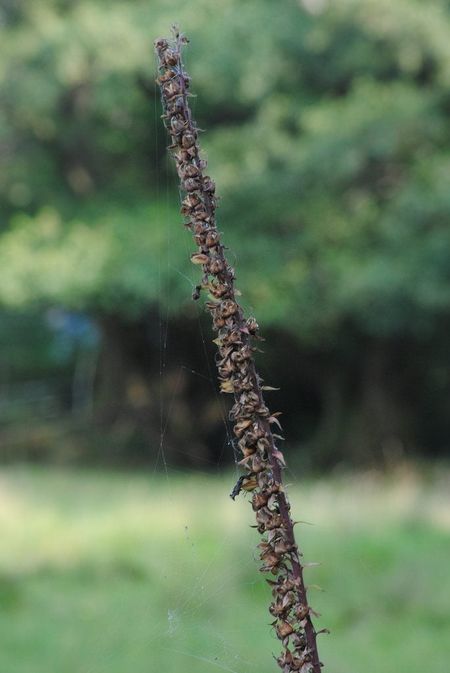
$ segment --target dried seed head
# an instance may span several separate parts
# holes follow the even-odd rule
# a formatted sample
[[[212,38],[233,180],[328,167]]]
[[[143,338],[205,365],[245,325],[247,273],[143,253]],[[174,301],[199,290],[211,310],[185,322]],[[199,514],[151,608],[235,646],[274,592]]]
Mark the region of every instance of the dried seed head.
[[[190,257],[192,262],[202,267],[202,281],[195,288],[193,297],[197,299],[202,288],[208,289],[212,300],[205,303],[213,319],[213,325],[218,334],[219,357],[217,361],[221,392],[234,394],[235,401],[230,414],[239,448],[243,456],[240,464],[248,471],[232,492],[236,495],[240,490],[253,491],[252,502],[258,530],[265,538],[260,546],[263,572],[270,572],[278,578],[272,583],[274,599],[269,611],[276,617],[276,631],[286,650],[277,660],[284,673],[319,673],[319,662],[316,651],[312,659],[309,648],[315,643],[315,632],[311,623],[311,611],[307,605],[302,577],[298,567],[299,552],[295,545],[293,534],[293,524],[289,515],[289,504],[281,485],[281,471],[284,464],[283,454],[276,448],[270,424],[279,424],[277,414],[271,414],[263,401],[261,379],[256,372],[253,360],[252,338],[258,339],[259,326],[253,316],[244,321],[242,309],[234,299],[240,295],[234,287],[235,272],[225,257],[225,249],[221,243],[215,220],[216,204],[214,180],[202,173],[206,167],[206,159],[200,159],[197,130],[188,106],[188,89],[190,79],[184,70],[181,58],[181,48],[186,40],[176,29],[174,43],[162,38],[156,40],[155,47],[159,62],[159,83],[162,94],[165,124],[171,136],[173,152],[182,189],[187,193],[182,202],[181,212],[189,221],[185,225],[192,230],[199,250]],[[296,649],[292,652],[288,649],[289,642]]]

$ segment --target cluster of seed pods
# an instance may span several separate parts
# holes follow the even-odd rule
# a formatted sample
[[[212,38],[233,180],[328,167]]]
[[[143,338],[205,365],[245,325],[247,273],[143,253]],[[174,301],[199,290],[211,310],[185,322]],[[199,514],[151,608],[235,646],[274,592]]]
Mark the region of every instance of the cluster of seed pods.
[[[159,72],[158,81],[161,91],[165,125],[171,137],[170,149],[175,160],[183,195],[181,211],[198,247],[190,259],[202,268],[202,278],[193,295],[196,300],[204,289],[209,296],[206,306],[210,313],[217,336],[217,365],[221,391],[235,396],[230,415],[238,446],[242,456],[239,462],[244,472],[232,494],[233,498],[242,490],[252,492],[252,506],[256,516],[256,526],[262,537],[259,545],[262,572],[269,573],[273,599],[269,609],[274,619],[272,625],[283,646],[283,653],[276,659],[283,672],[317,673],[321,670],[316,643],[316,632],[311,620],[312,609],[308,606],[299,550],[295,542],[289,504],[282,483],[283,455],[274,442],[282,437],[272,432],[273,424],[280,427],[277,414],[271,414],[264,401],[262,380],[256,372],[253,355],[259,327],[254,318],[246,319],[236,298],[239,294],[234,285],[235,273],[226,258],[215,216],[217,206],[214,181],[205,174],[206,162],[200,155],[197,128],[192,118],[188,100],[190,79],[184,70],[181,51],[187,39],[174,28],[174,40],[159,38],[155,43]]]

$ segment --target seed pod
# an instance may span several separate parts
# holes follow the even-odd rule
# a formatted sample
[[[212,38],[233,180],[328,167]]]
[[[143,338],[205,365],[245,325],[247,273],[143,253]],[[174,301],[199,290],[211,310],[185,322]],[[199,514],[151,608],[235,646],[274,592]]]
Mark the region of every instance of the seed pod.
[[[248,419],[244,420],[242,420],[235,424],[234,428],[234,432],[237,437],[240,438],[248,427],[250,425],[251,425],[252,421]]]
[[[203,180],[203,190],[206,192],[213,194],[215,191],[215,183],[209,176],[205,176]]]
[[[262,493],[257,493],[253,496],[252,501],[252,506],[255,512],[256,511],[260,509],[266,505],[268,499],[266,494]]]
[[[265,550],[264,548],[260,554],[260,556],[261,560],[265,562],[266,564],[275,565],[279,562],[279,558],[277,554],[275,554],[274,550],[272,550],[269,544]]]
[[[295,612],[296,616],[299,620],[303,620],[309,613],[309,607],[306,605],[301,604],[296,607]]]
[[[164,64],[171,66],[176,65],[178,62],[178,57],[176,53],[171,49],[169,48],[165,48],[165,50],[162,55],[162,59]]]
[[[176,75],[175,71],[168,69],[161,75],[156,79],[159,84],[163,84],[168,81],[174,78]]]
[[[275,542],[274,549],[277,554],[285,554],[285,553],[290,551],[293,547],[293,545],[283,540],[282,540]]]
[[[231,343],[233,344],[240,343],[241,341],[241,335],[239,331],[234,329],[234,330],[229,331],[226,336],[226,339],[227,343]]]
[[[180,94],[180,87],[179,83],[174,80],[172,80],[167,83],[163,85],[164,93],[164,94],[169,100]]]
[[[217,298],[220,298],[229,293],[229,288],[226,284],[222,284],[217,282],[213,283],[211,282],[208,287],[212,295]],[[207,240],[206,238],[205,243],[207,246]]]
[[[176,135],[177,134],[181,132],[185,127],[185,123],[182,117],[178,116],[173,116],[170,122],[170,129],[172,133]]]
[[[190,133],[185,133],[182,137],[182,146],[186,149],[187,149],[195,145],[195,141],[196,141],[194,134]]]
[[[260,456],[256,454],[255,453],[252,457],[251,462],[251,470],[255,473],[261,472],[262,470],[266,469],[267,465],[267,463],[266,462],[262,460]]]
[[[194,237],[196,242],[198,246],[203,247],[205,244],[206,239],[205,234],[201,234],[196,234]]]
[[[192,192],[198,189],[199,185],[198,181],[192,178],[188,178],[182,182],[182,186],[184,190],[188,192]]]
[[[198,176],[200,172],[198,167],[191,163],[184,165],[182,171],[182,176],[186,178],[189,177],[196,177]]]
[[[248,318],[246,322],[246,326],[248,330],[249,333],[253,335],[259,330],[259,326],[255,319],[253,318]]]
[[[237,305],[234,301],[230,300],[226,300],[221,303],[221,313],[224,318],[228,317],[236,313],[237,309]]]
[[[198,205],[193,212],[194,217],[199,220],[208,220],[209,215],[204,205]]]
[[[269,519],[266,524],[267,531],[268,530],[273,530],[277,529],[281,526],[283,522],[280,514],[276,513],[274,513]]]
[[[203,253],[195,253],[193,254],[192,254],[190,259],[193,264],[207,264],[209,260],[209,256]]]
[[[168,43],[167,39],[160,37],[161,38],[157,38],[154,42],[155,49],[160,52],[166,50],[168,47]]]
[[[248,457],[252,455],[255,451],[253,447],[247,447],[241,451],[245,457]],[[258,481],[258,486],[260,486],[259,482]]]
[[[277,658],[277,662],[281,668],[289,667],[287,669],[287,673],[289,673],[289,668],[291,665],[293,661],[293,656],[289,649],[287,649]]]
[[[192,209],[197,207],[201,202],[201,201],[200,197],[196,194],[188,194],[183,200],[181,205],[187,208]]]
[[[178,164],[186,164],[191,161],[191,157],[187,151],[183,149],[178,146],[178,151],[172,155],[176,158],[175,159]],[[172,114],[176,114],[176,110],[175,109],[172,113]]]
[[[295,649],[298,649],[302,651],[307,647],[307,639],[304,631],[296,631],[291,640],[292,640],[292,644]]]
[[[292,625],[289,622],[280,620],[277,625],[276,629],[279,637],[283,639],[293,633],[294,629]]]
[[[282,607],[279,603],[271,603],[269,607],[270,612],[273,616],[277,617],[283,614],[284,613],[284,609]]]
[[[226,379],[230,377],[234,370],[233,364],[228,360],[226,363],[218,368],[218,372],[220,377],[224,379]],[[240,437],[236,430],[236,426],[234,430],[236,436]]]
[[[203,221],[199,220],[200,221],[195,221],[191,224],[193,225],[193,230],[196,235],[201,234],[207,235],[206,234],[207,232],[209,227],[207,223]]]
[[[223,271],[224,266],[222,260],[218,259],[215,259],[211,261],[210,267],[210,271],[212,275],[216,275]]]
[[[206,244],[209,248],[210,247],[216,246],[219,241],[219,235],[217,231],[215,230],[210,230],[207,237]]]
[[[234,386],[232,381],[230,380],[225,380],[220,383],[220,391],[224,393],[233,393],[234,391]]]

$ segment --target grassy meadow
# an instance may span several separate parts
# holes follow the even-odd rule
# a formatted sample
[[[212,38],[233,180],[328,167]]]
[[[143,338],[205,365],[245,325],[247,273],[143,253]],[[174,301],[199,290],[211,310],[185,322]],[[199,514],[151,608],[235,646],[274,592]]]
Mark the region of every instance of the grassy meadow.
[[[126,474],[22,468],[11,468],[0,471],[0,672],[5,673],[189,673],[268,673],[279,670],[272,658],[279,646],[269,626],[268,587],[258,575],[255,550],[257,535],[249,526],[252,522],[251,508],[240,498],[234,503],[228,497],[234,476]],[[303,482],[290,486],[294,517],[310,523],[298,523],[297,532],[306,560],[322,563],[307,570],[312,605],[322,614],[317,626],[331,628],[331,635],[320,635],[321,657],[329,673],[448,673],[449,646],[450,546],[450,499],[448,471],[421,474],[405,467],[389,477],[366,473]]]

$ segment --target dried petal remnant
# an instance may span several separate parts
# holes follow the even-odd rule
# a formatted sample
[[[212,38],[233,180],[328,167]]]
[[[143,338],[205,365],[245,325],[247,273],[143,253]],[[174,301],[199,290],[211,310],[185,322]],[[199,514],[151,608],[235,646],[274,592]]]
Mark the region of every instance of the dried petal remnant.
[[[321,669],[316,646],[316,633],[310,617],[312,611],[308,604],[299,553],[294,537],[294,524],[289,514],[290,508],[282,483],[282,470],[285,464],[283,455],[277,447],[271,425],[281,426],[276,415],[270,412],[263,398],[263,389],[272,390],[268,385],[264,387],[255,367],[253,340],[258,339],[259,325],[253,317],[246,319],[237,298],[240,294],[234,287],[235,275],[225,256],[215,218],[217,202],[214,181],[204,173],[207,163],[200,155],[198,132],[188,104],[188,90],[190,79],[184,69],[181,52],[187,39],[174,29],[174,40],[159,38],[155,43],[159,69],[158,83],[161,90],[164,123],[171,138],[170,150],[172,151],[184,196],[181,207],[181,214],[187,218],[186,226],[191,230],[198,248],[191,256],[191,261],[203,269],[203,278],[192,295],[197,300],[203,287],[209,291],[211,300],[205,304],[211,314],[217,337],[214,341],[218,347],[217,363],[221,392],[235,395],[230,417],[242,456],[239,463],[245,471],[230,494],[233,499],[243,490],[252,492],[252,503],[258,530],[262,537],[259,546],[262,572],[271,573],[275,578],[269,581],[272,588],[273,601],[269,609],[275,620],[274,627],[284,649],[277,661],[283,672],[318,673]]]

